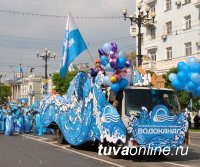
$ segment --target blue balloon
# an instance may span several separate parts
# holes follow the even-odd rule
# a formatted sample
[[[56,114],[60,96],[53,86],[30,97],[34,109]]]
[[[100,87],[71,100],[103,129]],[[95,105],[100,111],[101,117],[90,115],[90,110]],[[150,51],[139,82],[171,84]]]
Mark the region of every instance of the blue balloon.
[[[172,85],[175,89],[180,90],[184,90],[184,84],[183,84],[177,79],[176,79],[172,81]]]
[[[128,87],[128,80],[124,78],[123,79],[122,77],[118,83],[121,89],[124,89],[127,85]]]
[[[196,73],[200,73],[200,63],[197,63],[193,64],[193,66],[191,66],[191,71]]]
[[[185,64],[182,68],[181,71],[182,71],[186,73],[192,72],[191,71],[191,67],[189,65]]]
[[[187,80],[187,74],[182,71],[181,71],[177,73],[177,77],[179,81],[186,82]]]
[[[107,54],[111,51],[112,47],[113,46],[109,43],[105,43],[102,48]]]
[[[109,72],[113,72],[115,70],[111,67],[110,63],[108,63],[105,68],[105,71]]]
[[[112,86],[112,82],[110,80],[110,76],[105,76],[103,80],[104,83],[109,86]]]
[[[123,51],[119,51],[118,56],[119,57],[126,57]]]
[[[102,65],[106,66],[109,62],[109,60],[107,56],[103,55],[102,57],[101,55],[100,61],[101,65]]]
[[[186,63],[192,67],[194,64],[198,63],[198,60],[194,57],[189,57],[191,58],[187,58]]]
[[[113,92],[118,92],[120,89],[120,87],[118,83],[114,83],[116,84],[112,84],[111,89]]]
[[[196,85],[191,81],[189,83],[188,81],[187,88],[190,92],[192,92],[196,89]]]
[[[176,79],[177,79],[177,75],[174,73],[170,73],[168,77],[168,78],[171,82]]]
[[[198,86],[195,90],[195,95],[200,97],[200,86]]]
[[[178,71],[182,71],[183,66],[187,65],[183,62],[179,62],[177,66],[178,70]]]
[[[196,84],[200,84],[200,74],[196,73],[193,73],[191,76],[191,80]]]
[[[191,75],[194,73],[190,72],[187,74],[187,78],[190,82],[191,79]]]
[[[126,57],[119,57],[118,59],[117,57],[117,62],[116,63],[118,68],[123,68],[126,64],[126,59],[127,61]]]

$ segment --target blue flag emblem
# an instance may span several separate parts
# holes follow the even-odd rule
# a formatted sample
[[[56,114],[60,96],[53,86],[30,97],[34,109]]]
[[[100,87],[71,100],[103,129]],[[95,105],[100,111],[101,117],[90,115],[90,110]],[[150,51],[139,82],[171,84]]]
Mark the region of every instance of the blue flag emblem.
[[[68,68],[75,58],[79,56],[83,51],[87,49],[87,47],[80,33],[80,32],[76,26],[74,22],[72,16],[71,18],[71,14],[69,14],[68,17],[66,28],[64,34],[64,38],[62,56],[62,61],[60,69],[60,74],[62,78],[64,78],[67,72]]]

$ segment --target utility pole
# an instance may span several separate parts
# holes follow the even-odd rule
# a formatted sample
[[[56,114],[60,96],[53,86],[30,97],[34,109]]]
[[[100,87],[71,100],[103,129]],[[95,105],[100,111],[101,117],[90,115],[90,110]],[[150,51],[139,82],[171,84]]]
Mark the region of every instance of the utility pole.
[[[48,67],[48,64],[47,63],[50,58],[54,58],[54,60],[56,56],[55,52],[52,57],[50,51],[50,49],[49,51],[46,47],[45,49],[45,53],[43,53],[40,55],[38,51],[36,52],[37,58],[41,57],[45,62],[45,73],[44,77],[45,79],[43,87],[44,91],[43,92],[44,95],[47,94],[48,86],[48,79],[47,81],[48,77],[48,73],[47,71]]]

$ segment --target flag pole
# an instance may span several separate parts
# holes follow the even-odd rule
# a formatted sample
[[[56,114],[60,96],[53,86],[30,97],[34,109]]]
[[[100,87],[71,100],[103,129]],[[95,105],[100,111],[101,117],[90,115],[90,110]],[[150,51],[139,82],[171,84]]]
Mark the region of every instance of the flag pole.
[[[91,54],[87,46],[87,51],[89,56],[93,63],[94,64],[95,63],[94,59],[93,59]]]

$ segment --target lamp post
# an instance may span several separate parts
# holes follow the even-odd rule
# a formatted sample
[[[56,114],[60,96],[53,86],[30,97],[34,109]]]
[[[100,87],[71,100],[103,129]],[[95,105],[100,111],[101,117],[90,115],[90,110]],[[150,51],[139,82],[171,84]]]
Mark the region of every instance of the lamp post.
[[[151,18],[149,17],[150,7],[148,6],[146,6],[145,11],[146,11],[146,15],[143,15],[143,12],[141,11],[142,5],[140,2],[137,6],[138,12],[138,17],[134,16],[134,14],[129,14],[131,15],[127,16],[127,11],[128,13],[127,9],[123,9],[124,20],[126,21],[127,17],[131,22],[131,26],[132,25],[134,21],[135,25],[136,23],[138,27],[138,51],[137,58],[138,60],[137,65],[138,67],[142,65],[142,58],[143,56],[141,52],[141,45],[142,45],[141,41],[142,35],[141,31],[141,27],[144,23],[152,21],[154,24],[154,20],[156,16],[156,13],[154,12],[151,13]]]
[[[55,52],[52,57],[51,54],[50,49],[49,51],[46,47],[45,49],[45,53],[43,53],[40,55],[38,51],[36,52],[37,58],[41,57],[45,62],[45,74],[44,79],[45,77],[45,83],[44,81],[45,84],[43,86],[44,91],[45,89],[44,94],[46,94],[48,89],[48,85],[47,78],[48,80],[48,75],[47,71],[48,67],[47,61],[51,58],[54,58],[54,60],[56,56]]]

